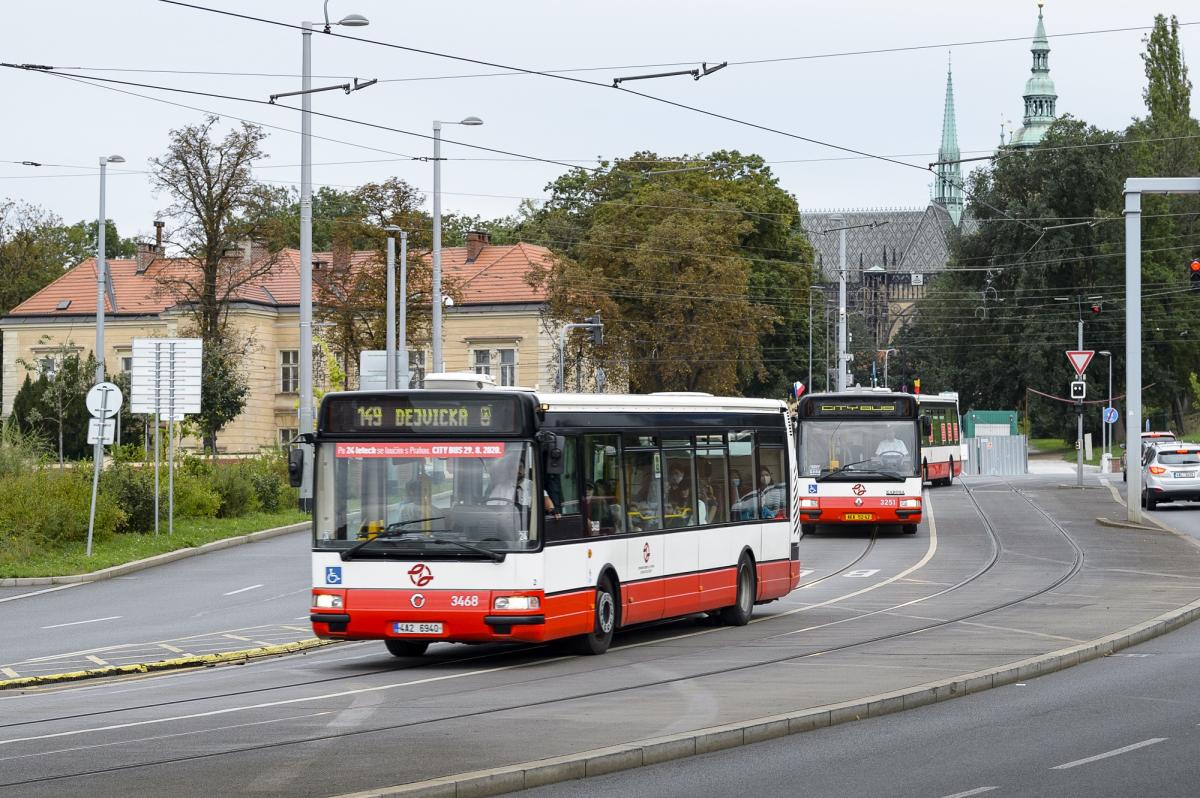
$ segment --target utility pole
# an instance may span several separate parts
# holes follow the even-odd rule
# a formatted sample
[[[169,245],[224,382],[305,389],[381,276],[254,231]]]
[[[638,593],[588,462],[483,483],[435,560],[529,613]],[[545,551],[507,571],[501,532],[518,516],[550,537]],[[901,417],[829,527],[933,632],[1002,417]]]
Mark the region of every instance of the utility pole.
[[[849,356],[847,349],[846,264],[846,230],[843,226],[839,231],[839,287],[838,332],[837,389],[840,393],[847,389],[847,371]],[[832,220],[837,224],[841,225],[844,220],[842,216],[835,216]]]

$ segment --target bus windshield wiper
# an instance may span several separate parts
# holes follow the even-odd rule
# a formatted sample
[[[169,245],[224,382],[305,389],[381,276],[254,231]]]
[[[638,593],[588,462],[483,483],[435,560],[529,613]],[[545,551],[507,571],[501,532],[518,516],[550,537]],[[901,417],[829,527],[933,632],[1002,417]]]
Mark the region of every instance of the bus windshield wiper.
[[[820,482],[840,473],[848,472],[852,466],[861,465],[861,464],[871,462],[870,458],[845,464],[825,474],[818,476],[815,481]]]
[[[409,531],[397,528],[390,531],[386,531],[358,543],[340,554],[342,561],[352,560],[354,554],[375,540],[385,539],[400,540],[408,539],[424,541],[430,543],[457,546],[466,550],[481,554],[496,562],[504,562],[505,554],[488,548],[461,541],[445,538],[440,538],[420,532]],[[403,524],[418,523],[428,521],[442,520],[443,516],[398,523]]]
[[[384,531],[363,540],[341,553],[341,559],[348,562],[354,554],[376,540],[400,538],[410,533],[402,528],[409,524],[441,520],[445,517],[432,517],[407,521],[395,522],[389,525]]]

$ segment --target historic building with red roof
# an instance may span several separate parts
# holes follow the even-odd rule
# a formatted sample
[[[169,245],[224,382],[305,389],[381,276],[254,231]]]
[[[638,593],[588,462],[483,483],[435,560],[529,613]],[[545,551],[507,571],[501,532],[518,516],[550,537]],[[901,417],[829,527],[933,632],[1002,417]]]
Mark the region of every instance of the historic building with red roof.
[[[443,280],[456,286],[458,301],[443,313],[443,355],[446,370],[489,372],[498,385],[550,386],[555,381],[555,339],[543,329],[544,294],[526,279],[533,269],[549,265],[553,256],[547,248],[526,243],[495,245],[486,233],[469,233],[467,246],[442,248]],[[248,246],[225,254],[236,263],[239,259],[251,278],[231,292],[228,323],[233,331],[252,343],[242,365],[251,390],[245,411],[217,436],[220,451],[248,452],[289,439],[297,432],[300,252],[291,248],[272,254]],[[6,418],[30,364],[51,368],[64,347],[85,356],[95,348],[96,262],[91,258],[75,266],[0,319],[3,338],[2,413]],[[192,320],[166,284],[197,271],[193,261],[163,256],[161,246],[142,243],[135,258],[107,261],[113,289],[105,301],[105,364],[109,375],[130,370],[134,338],[183,336]],[[338,253],[313,253],[315,268],[353,268],[379,262],[374,250]],[[410,365],[418,381],[430,362],[429,341],[409,341]],[[357,388],[357,375],[352,373],[350,385]],[[381,295],[378,302],[381,314],[385,298]]]

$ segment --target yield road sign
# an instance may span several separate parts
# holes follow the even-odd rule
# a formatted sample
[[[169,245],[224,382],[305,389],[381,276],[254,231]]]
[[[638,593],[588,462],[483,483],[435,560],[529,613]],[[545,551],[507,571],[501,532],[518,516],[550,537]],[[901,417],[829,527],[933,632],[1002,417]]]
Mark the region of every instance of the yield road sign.
[[[118,413],[122,405],[123,400],[120,388],[111,382],[102,382],[93,386],[86,395],[85,403],[91,415],[98,418],[102,415],[106,418],[112,418]]]
[[[1078,376],[1082,377],[1095,354],[1093,350],[1068,350],[1066,353],[1067,357]]]

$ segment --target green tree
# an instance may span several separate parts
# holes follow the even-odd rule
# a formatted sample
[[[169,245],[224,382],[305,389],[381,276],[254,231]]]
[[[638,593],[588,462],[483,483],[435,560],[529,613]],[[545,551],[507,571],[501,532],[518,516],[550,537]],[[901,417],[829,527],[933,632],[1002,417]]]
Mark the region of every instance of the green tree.
[[[67,259],[68,264],[73,266],[95,256],[97,249],[97,222],[82,220],[63,229],[69,248]],[[105,255],[107,259],[130,258],[135,256],[137,249],[137,238],[121,238],[114,222],[108,218],[105,228]]]
[[[45,439],[56,443],[59,466],[63,467],[65,460],[85,457],[90,450],[87,440],[89,414],[85,402],[86,393],[93,383],[96,361],[91,352],[86,359],[81,359],[77,348],[67,342],[52,349],[40,353],[37,361],[17,360],[27,371],[27,377],[14,401],[13,414],[22,430],[40,435]],[[38,374],[36,381],[29,378],[34,374]]]
[[[16,306],[61,275],[68,266],[72,265],[70,243],[59,218],[39,207],[16,201],[5,200],[0,203],[0,316],[5,315]]]
[[[783,396],[792,380],[805,373],[807,360],[807,319],[812,251],[798,224],[798,206],[759,157],[721,150],[705,156],[665,159],[645,151],[603,166],[600,171],[572,169],[548,186],[552,197],[538,209],[526,203],[512,222],[511,238],[546,245],[563,257],[558,268],[534,275],[535,282],[551,289],[547,320],[550,326],[576,321],[600,308],[606,322],[606,368],[611,375],[626,362],[633,387],[650,390],[707,380],[695,372],[713,369],[715,390]],[[677,326],[653,324],[654,313],[690,325],[685,337]],[[671,363],[671,358],[689,362],[691,372]],[[660,367],[639,367],[637,359]],[[720,260],[727,261],[729,269],[716,268]],[[713,346],[707,356],[701,339]],[[683,339],[696,348],[679,348]],[[754,339],[746,346],[747,331]]]
[[[254,342],[240,340],[241,352],[236,350],[235,335],[226,328],[228,308],[240,289],[268,273],[276,263],[275,252],[261,242],[277,242],[282,235],[261,210],[273,201],[271,193],[252,178],[252,166],[265,156],[260,146],[266,134],[254,124],[244,123],[219,139],[215,136],[218,117],[209,116],[202,123],[172,130],[166,155],[152,159],[151,184],[168,195],[173,203],[162,214],[176,224],[169,241],[182,250],[191,262],[160,271],[157,278],[164,292],[177,299],[192,319],[196,335],[202,339],[205,354],[202,385],[214,397],[214,404],[205,408],[201,423],[208,449],[215,454],[216,432],[242,412],[247,392],[235,364]]]

